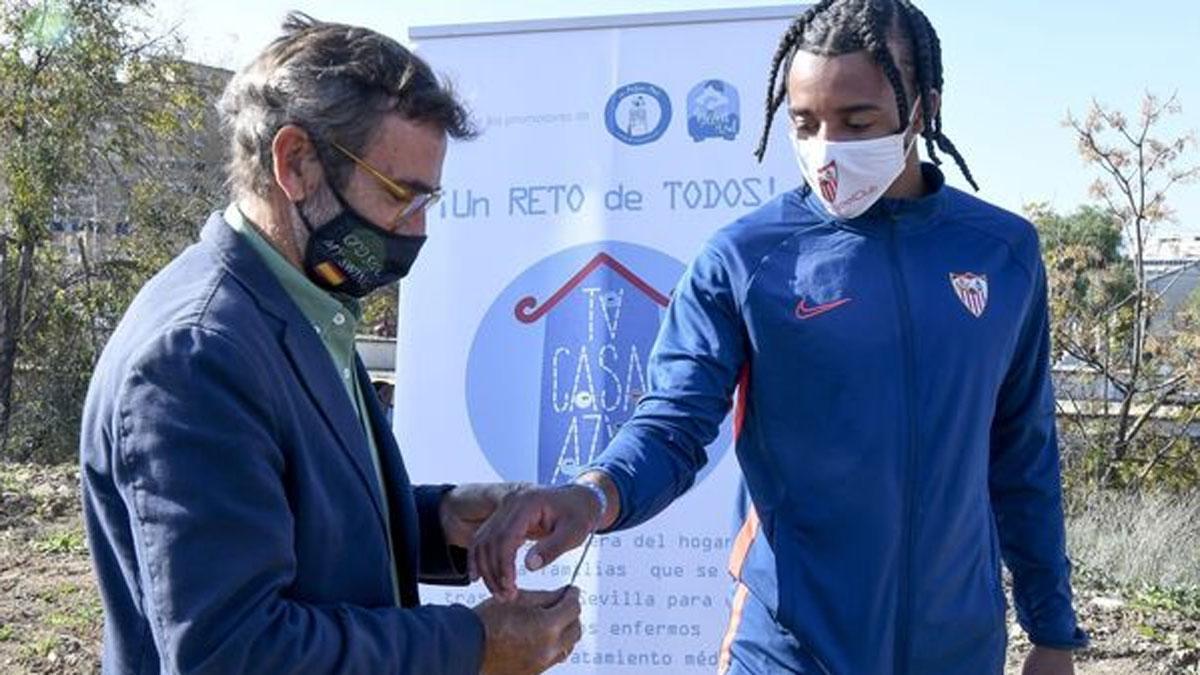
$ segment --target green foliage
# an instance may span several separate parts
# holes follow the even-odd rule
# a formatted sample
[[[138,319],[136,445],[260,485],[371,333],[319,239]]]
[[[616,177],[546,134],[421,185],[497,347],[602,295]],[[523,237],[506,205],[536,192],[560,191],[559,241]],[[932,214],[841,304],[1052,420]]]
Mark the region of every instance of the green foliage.
[[[363,302],[362,332],[382,337],[396,337],[398,318],[398,285],[393,285],[377,291],[366,297]]]
[[[1038,229],[1043,248],[1048,251],[1060,251],[1069,247],[1080,246],[1096,253],[1100,262],[1106,265],[1127,262],[1121,255],[1122,234],[1120,221],[1104,210],[1091,205],[1082,206],[1075,213],[1063,216],[1055,212],[1046,204],[1033,204],[1026,209]]]
[[[1200,587],[1165,588],[1160,586],[1151,584],[1134,591],[1133,606],[1148,609],[1162,609],[1192,619],[1200,619]]]
[[[45,239],[55,203],[70,197],[72,189],[90,185],[96,170],[111,167],[127,170],[143,162],[148,149],[168,147],[198,126],[200,97],[191,88],[187,68],[177,57],[176,44],[163,44],[131,23],[132,15],[147,4],[138,0],[91,0],[80,2],[6,2],[0,21],[0,87],[7,105],[0,107],[0,137],[5,141],[0,166],[9,188],[3,214],[19,222],[19,236]],[[48,24],[53,27],[54,39],[47,39]]]
[[[1085,363],[1102,360],[1102,350],[1121,344],[1128,337],[1133,313],[1125,301],[1134,290],[1135,280],[1132,262],[1121,253],[1121,223],[1097,208],[1086,206],[1069,215],[1060,215],[1043,203],[1026,206],[1027,214],[1038,229],[1042,243],[1048,278],[1051,312],[1052,341],[1055,361],[1069,355]]]
[[[54,554],[79,554],[86,553],[87,549],[82,531],[72,529],[67,531],[53,532],[48,534],[33,545],[39,553]]]
[[[217,84],[202,70],[181,60],[181,44],[175,35],[152,35],[143,28],[150,4],[147,0],[12,0],[0,6],[0,156],[0,458],[62,460],[75,456],[82,403],[91,371],[107,337],[138,288],[189,241],[221,190],[219,170],[204,141],[213,126],[209,103]],[[130,236],[114,237],[111,231],[56,234],[48,227],[55,218],[94,218],[109,227],[118,222],[129,224]]]

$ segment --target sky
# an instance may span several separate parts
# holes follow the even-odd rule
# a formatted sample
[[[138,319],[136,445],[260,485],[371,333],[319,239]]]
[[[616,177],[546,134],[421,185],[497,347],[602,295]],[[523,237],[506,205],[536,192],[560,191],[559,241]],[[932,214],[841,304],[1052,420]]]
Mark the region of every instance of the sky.
[[[1135,116],[1146,91],[1165,96],[1176,93],[1184,113],[1167,120],[1162,137],[1200,130],[1200,53],[1195,47],[1200,31],[1200,4],[1190,0],[1143,0],[1133,3],[1110,0],[1007,0],[998,3],[975,0],[925,0],[917,2],[940,34],[946,74],[943,114],[945,131],[963,153],[982,188],[980,196],[1015,211],[1032,202],[1047,202],[1060,211],[1070,211],[1089,201],[1088,186],[1098,175],[1079,159],[1071,131],[1061,125],[1068,112],[1084,113],[1094,99]],[[165,27],[178,27],[188,42],[191,59],[236,71],[277,34],[280,21],[288,10],[300,9],[322,19],[366,25],[407,43],[409,27],[418,26],[759,6],[778,6],[790,3],[746,0],[519,0],[375,0],[157,0],[152,21]],[[1173,188],[1168,200],[1177,214],[1177,222],[1162,227],[1160,234],[1200,235],[1200,183]],[[953,167],[946,167],[951,184],[966,186]],[[1200,164],[1200,148],[1191,149],[1191,164]]]

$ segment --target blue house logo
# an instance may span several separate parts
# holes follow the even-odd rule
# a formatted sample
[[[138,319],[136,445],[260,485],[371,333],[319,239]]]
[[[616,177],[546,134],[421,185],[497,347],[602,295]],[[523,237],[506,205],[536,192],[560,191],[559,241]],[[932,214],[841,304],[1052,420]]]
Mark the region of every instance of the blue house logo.
[[[639,82],[623,86],[613,93],[608,101],[605,112],[606,125],[610,133],[621,142],[635,146],[651,143],[661,138],[670,126],[672,111],[670,99],[666,92],[656,85],[644,82]]]
[[[525,271],[497,297],[477,330],[467,366],[467,407],[475,436],[484,455],[504,480],[554,485],[569,482],[602,451],[633,414],[641,397],[648,392],[648,357],[669,301],[666,290],[674,287],[684,270],[682,263],[658,251],[629,243],[609,241],[575,247],[555,254]],[[709,448],[711,469],[729,448],[731,435],[727,424],[720,438]]]
[[[711,79],[700,83],[690,91],[687,99],[688,111],[688,133],[696,143],[711,138],[721,138],[731,141],[736,138],[740,130],[740,104],[738,92],[732,84],[716,79]]]

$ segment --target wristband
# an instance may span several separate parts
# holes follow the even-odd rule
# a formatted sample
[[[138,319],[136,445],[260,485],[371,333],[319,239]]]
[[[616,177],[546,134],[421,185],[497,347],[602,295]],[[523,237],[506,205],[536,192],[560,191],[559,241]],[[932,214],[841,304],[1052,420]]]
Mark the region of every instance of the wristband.
[[[599,525],[603,520],[608,508],[608,496],[602,487],[591,481],[576,479],[573,484],[588,488],[596,498],[599,504],[599,512],[598,521],[592,528],[597,530]]]

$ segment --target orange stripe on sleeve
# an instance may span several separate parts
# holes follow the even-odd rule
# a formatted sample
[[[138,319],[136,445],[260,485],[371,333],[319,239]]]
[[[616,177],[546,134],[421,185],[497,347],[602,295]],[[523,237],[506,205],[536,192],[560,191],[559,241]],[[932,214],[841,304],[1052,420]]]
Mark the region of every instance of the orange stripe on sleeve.
[[[728,671],[731,665],[732,657],[732,645],[735,639],[741,622],[749,592],[748,587],[743,584],[739,583],[733,600],[729,625],[721,645],[718,673],[722,675]]]
[[[729,563],[728,571],[736,579],[740,580],[743,567],[759,528],[760,522],[755,508],[751,505],[748,515],[735,540]]]

